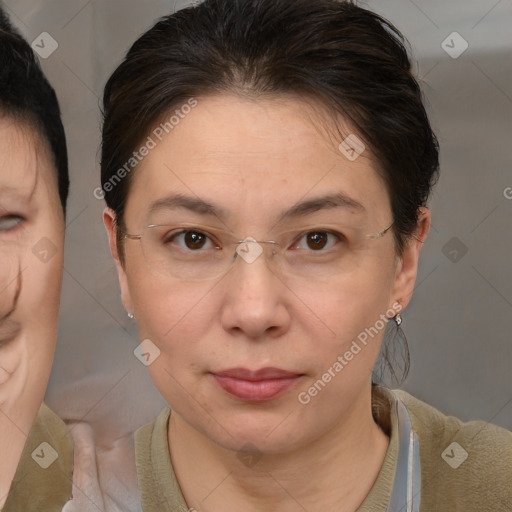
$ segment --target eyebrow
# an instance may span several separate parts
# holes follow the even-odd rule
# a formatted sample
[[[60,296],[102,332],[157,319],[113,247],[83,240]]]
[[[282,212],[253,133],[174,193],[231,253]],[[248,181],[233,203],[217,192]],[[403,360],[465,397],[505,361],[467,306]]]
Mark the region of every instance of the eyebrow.
[[[352,210],[361,213],[365,211],[365,207],[359,202],[342,193],[336,193],[322,196],[298,202],[289,209],[281,212],[278,223],[286,219],[305,216],[325,209],[344,208]],[[221,218],[228,218],[228,212],[222,208],[197,197],[192,197],[181,194],[175,194],[158,200],[151,204],[148,213],[153,214],[161,210],[168,209],[185,209],[201,215],[215,216]]]
[[[337,208],[344,208],[353,210],[360,213],[364,212],[365,210],[364,206],[359,202],[341,193],[337,193],[318,197],[303,201],[297,203],[288,210],[283,212],[278,221],[282,221],[289,218],[293,218],[305,216],[322,210]]]
[[[158,200],[151,204],[149,211],[150,215],[164,209],[185,209],[201,215],[205,215],[225,217],[227,215],[224,210],[209,203],[201,199],[187,196],[180,194],[176,194]]]

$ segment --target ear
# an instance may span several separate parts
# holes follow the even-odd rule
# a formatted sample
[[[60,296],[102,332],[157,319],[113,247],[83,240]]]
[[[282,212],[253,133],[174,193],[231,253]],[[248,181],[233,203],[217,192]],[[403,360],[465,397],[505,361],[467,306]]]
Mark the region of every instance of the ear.
[[[421,207],[419,212],[416,230],[412,237],[406,243],[402,255],[398,260],[393,289],[392,297],[394,301],[399,303],[403,311],[409,303],[413,293],[417,275],[418,263],[421,250],[431,225],[431,217],[430,210],[425,207]]]
[[[120,258],[118,248],[117,235],[118,225],[117,227],[116,213],[111,208],[105,208],[103,214],[103,218],[109,239],[110,250],[117,269],[119,282],[121,291],[121,298],[125,308],[129,313],[133,313],[133,306],[129,290],[127,277],[124,265]]]

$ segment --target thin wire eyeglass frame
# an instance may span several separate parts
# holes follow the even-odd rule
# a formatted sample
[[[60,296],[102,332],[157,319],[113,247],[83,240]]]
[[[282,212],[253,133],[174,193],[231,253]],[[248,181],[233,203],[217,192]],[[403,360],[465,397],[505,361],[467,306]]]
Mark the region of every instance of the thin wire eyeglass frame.
[[[245,237],[247,238],[231,243],[235,246],[233,256],[230,264],[224,271],[228,271],[231,266],[240,254],[239,254],[238,249],[240,245],[249,243],[256,244],[262,244],[278,246],[282,246],[278,241],[272,240],[256,240],[251,237]],[[376,233],[364,235],[365,238],[373,240],[382,238],[393,226],[395,222],[393,221],[388,227]],[[143,234],[132,234],[126,232],[121,233],[123,239],[137,240],[143,245]],[[167,227],[172,227],[164,224],[149,224],[145,229],[149,229]],[[190,231],[203,231],[202,228],[182,225],[183,231],[186,231],[185,227],[188,227]],[[318,231],[328,231],[326,230],[318,229]],[[273,255],[277,254],[274,250]],[[215,278],[212,276],[207,279]],[[179,228],[177,225],[175,229]],[[223,274],[222,271],[219,276]],[[145,254],[144,248],[143,253]],[[150,264],[149,261],[146,263]]]

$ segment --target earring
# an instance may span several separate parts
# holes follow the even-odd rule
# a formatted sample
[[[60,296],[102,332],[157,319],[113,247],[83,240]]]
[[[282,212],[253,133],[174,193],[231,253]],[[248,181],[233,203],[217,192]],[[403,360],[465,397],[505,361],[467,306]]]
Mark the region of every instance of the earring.
[[[407,340],[404,332],[401,326],[403,319],[400,313],[397,313],[388,319],[393,320],[394,326],[390,326],[390,328],[386,338],[383,342],[377,363],[373,373],[376,383],[391,388],[397,387],[401,386],[407,377],[409,371],[410,357]]]
[[[129,312],[128,311],[127,316],[131,319],[135,318],[134,317],[133,313]]]

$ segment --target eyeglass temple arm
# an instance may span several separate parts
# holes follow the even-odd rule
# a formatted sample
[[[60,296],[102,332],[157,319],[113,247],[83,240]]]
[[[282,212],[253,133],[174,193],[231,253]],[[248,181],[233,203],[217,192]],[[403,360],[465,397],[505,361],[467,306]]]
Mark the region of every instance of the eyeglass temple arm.
[[[140,240],[142,237],[142,235],[138,235],[126,233],[123,233],[123,238],[126,238],[134,240]]]
[[[368,236],[366,237],[372,239],[377,239],[383,237],[392,227],[394,224],[394,220],[393,223],[389,226],[383,230],[375,234],[366,235]]]

